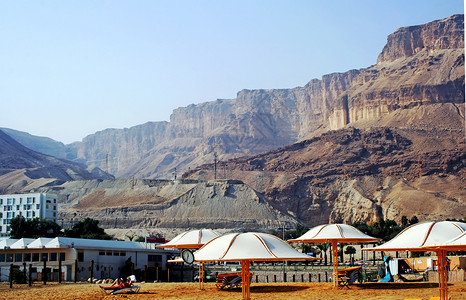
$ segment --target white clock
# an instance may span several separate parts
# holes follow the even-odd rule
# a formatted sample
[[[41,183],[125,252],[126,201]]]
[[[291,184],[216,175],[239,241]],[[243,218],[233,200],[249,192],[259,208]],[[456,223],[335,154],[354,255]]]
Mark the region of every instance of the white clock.
[[[184,262],[188,264],[192,264],[194,261],[194,256],[192,251],[188,249],[186,249],[182,251],[181,255]]]

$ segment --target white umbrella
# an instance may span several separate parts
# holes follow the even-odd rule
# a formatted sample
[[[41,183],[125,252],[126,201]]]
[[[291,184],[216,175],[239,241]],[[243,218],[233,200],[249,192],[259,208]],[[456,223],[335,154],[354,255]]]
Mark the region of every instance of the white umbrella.
[[[317,243],[332,243],[333,271],[333,283],[336,288],[338,285],[338,254],[337,243],[354,243],[375,242],[380,241],[380,239],[369,236],[352,226],[344,224],[327,224],[314,227],[301,236],[295,239],[287,240],[290,242]]]
[[[199,230],[195,230],[184,232],[180,234],[170,241],[166,243],[161,245],[157,245],[156,247],[165,248],[190,249],[198,249],[202,247],[206,243],[220,235],[217,232],[209,229],[201,229]],[[199,279],[200,289],[203,290],[204,289],[203,284],[204,275],[203,262],[199,266]],[[184,262],[180,259],[176,259],[170,262]],[[188,254],[192,256],[192,254],[185,250],[186,252],[182,254]]]
[[[440,298],[443,300],[447,298],[446,253],[447,250],[439,246],[448,241],[457,238],[458,236],[466,231],[466,223],[446,221],[440,222],[425,222],[412,225],[401,232],[391,240],[377,247],[362,249],[366,251],[435,251],[437,252],[438,260]]]
[[[250,299],[250,261],[266,261],[315,260],[317,259],[297,251],[284,241],[275,236],[263,233],[247,232],[249,233],[236,233],[226,234],[218,237],[205,244],[204,246],[194,253],[195,261],[202,262],[227,261],[240,261],[242,268],[242,285],[243,299]]]

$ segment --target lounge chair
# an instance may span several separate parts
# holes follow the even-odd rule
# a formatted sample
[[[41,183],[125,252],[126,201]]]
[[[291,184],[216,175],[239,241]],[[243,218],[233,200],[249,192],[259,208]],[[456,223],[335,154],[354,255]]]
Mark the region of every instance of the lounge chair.
[[[241,287],[242,281],[241,273],[224,273],[218,275],[216,281],[216,285],[218,289],[232,289],[237,287]],[[254,273],[250,273],[250,278],[252,277]]]
[[[116,286],[114,287],[107,287],[99,286],[103,292],[104,291],[107,295],[113,295],[123,293],[138,293],[141,287],[140,285],[133,285],[136,281],[136,279],[135,275],[131,275],[130,277],[129,275],[130,281],[128,284],[128,287],[122,288]]]
[[[349,288],[349,285],[353,285],[352,284],[357,281],[360,282],[362,281],[361,271],[362,267],[361,266],[357,267],[354,267],[338,270],[338,285],[340,286],[344,286],[348,288]]]

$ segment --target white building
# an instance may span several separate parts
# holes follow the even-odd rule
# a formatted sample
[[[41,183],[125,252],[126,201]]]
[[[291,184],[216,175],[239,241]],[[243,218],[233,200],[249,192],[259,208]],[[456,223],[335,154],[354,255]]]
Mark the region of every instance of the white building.
[[[155,248],[156,244],[124,241],[84,239],[57,237],[58,238],[18,239],[0,239],[0,281],[8,281],[11,264],[23,271],[25,265],[27,272],[31,271],[33,280],[41,280],[45,261],[48,275],[48,280],[58,280],[59,275],[63,281],[86,280],[91,277],[91,265],[93,278],[102,279],[119,277],[126,262],[130,257],[135,271],[139,270],[139,274],[145,271],[148,278],[155,279],[157,272],[165,271],[168,257],[180,251]]]
[[[9,236],[11,219],[18,216],[22,216],[27,219],[39,218],[56,222],[57,220],[57,196],[52,194],[38,193],[32,193],[30,194],[22,194],[0,195],[0,236]]]

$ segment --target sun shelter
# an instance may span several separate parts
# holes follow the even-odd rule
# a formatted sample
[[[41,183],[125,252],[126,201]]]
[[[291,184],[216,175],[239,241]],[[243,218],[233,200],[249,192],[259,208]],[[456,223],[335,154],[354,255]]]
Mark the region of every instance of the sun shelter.
[[[195,230],[184,232],[178,235],[173,239],[165,244],[159,245],[156,247],[165,248],[190,249],[198,249],[202,247],[206,243],[219,235],[219,233],[209,229],[202,229],[198,230]]]
[[[446,299],[447,292],[446,263],[446,250],[440,246],[447,242],[461,242],[461,240],[455,240],[466,231],[466,223],[447,221],[440,222],[425,222],[412,225],[401,232],[391,240],[377,247],[362,249],[365,251],[436,251],[438,258],[438,266],[439,280],[440,296],[441,300]]]
[[[250,299],[250,263],[253,261],[287,261],[318,260],[318,259],[299,252],[293,248],[286,242],[275,236],[263,233],[247,232],[249,233],[231,233],[220,236],[210,241],[193,254],[196,262],[202,262],[240,261],[241,265],[242,289],[243,299]]]
[[[202,229],[198,230],[195,230],[184,232],[178,235],[170,241],[164,244],[155,247],[166,248],[189,249],[198,249],[202,247],[206,243],[215,238],[221,235],[215,231],[208,229]],[[202,262],[199,266],[199,279],[200,289],[203,290],[203,283],[204,275],[203,265]],[[169,262],[185,262],[181,259],[176,259]],[[184,251],[183,257],[185,253],[186,254],[192,254]]]
[[[369,236],[363,233],[354,227],[346,224],[327,224],[314,227],[301,236],[295,239],[288,240],[288,242],[317,243],[332,243],[333,277],[333,283],[336,288],[338,285],[338,243],[363,243],[380,241],[380,239]]]

